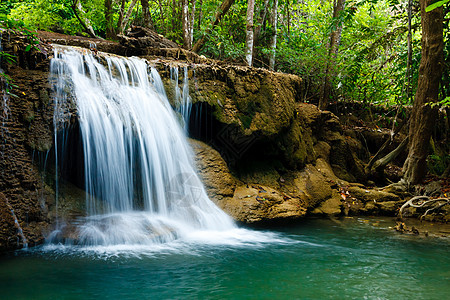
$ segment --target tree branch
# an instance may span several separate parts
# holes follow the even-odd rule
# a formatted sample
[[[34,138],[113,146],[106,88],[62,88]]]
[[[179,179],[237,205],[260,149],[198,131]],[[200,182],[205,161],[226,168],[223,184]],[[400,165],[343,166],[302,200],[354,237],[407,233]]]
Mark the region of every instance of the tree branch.
[[[88,18],[84,16],[85,13],[79,0],[73,0],[71,7],[75,15],[84,29],[84,31],[94,38],[98,38],[100,37],[96,36]],[[85,20],[82,19],[80,15],[82,15],[84,19]]]

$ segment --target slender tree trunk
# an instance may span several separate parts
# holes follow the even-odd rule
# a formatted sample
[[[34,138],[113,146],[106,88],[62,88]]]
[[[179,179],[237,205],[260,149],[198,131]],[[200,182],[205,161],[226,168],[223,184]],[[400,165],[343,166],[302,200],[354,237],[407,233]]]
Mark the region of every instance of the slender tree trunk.
[[[119,29],[120,32],[120,27],[122,23],[125,13],[125,8],[126,0],[121,0],[121,5],[119,11],[119,16],[117,24],[117,28]]]
[[[344,9],[345,5],[345,0],[335,0],[334,3],[333,13],[333,17],[334,27],[330,34],[329,46],[328,61],[326,65],[324,80],[321,91],[321,97],[319,101],[319,108],[323,110],[327,108],[331,93],[332,87],[331,82],[333,75],[333,71],[335,67],[335,60],[340,42],[343,25],[339,21],[339,16]]]
[[[435,123],[437,112],[429,103],[434,103],[438,101],[439,84],[442,75],[443,65],[443,11],[442,7],[437,8],[427,13],[425,9],[428,5],[432,4],[434,0],[420,0],[422,35],[421,46],[422,44],[422,55],[419,70],[419,76],[417,90],[415,96],[414,104],[410,121],[409,136],[409,153],[403,167],[403,178],[407,185],[420,183],[423,179],[426,173],[426,161],[431,133]]]
[[[143,17],[143,21],[144,27],[153,29],[153,24],[151,20],[151,17],[149,9],[149,1],[147,0],[141,0],[142,10]]]
[[[86,33],[88,33],[91,37],[98,38],[95,34],[95,33],[89,19],[85,16],[85,12],[83,9],[81,2],[78,0],[74,0],[71,7],[75,15],[84,29]]]
[[[182,20],[183,40],[183,48],[185,49],[189,49],[191,45],[189,27],[189,0],[182,0]]]
[[[111,39],[116,37],[115,31],[113,25],[113,18],[112,20],[113,15],[112,4],[112,0],[105,0],[105,11],[106,31],[106,38],[110,38]]]
[[[132,0],[128,9],[120,25],[120,26],[119,30],[122,35],[128,25],[133,9],[137,2],[137,0]]]
[[[290,39],[290,0],[287,0],[286,8],[287,22],[287,27],[288,39]]]
[[[209,35],[212,31],[220,22],[223,16],[227,13],[229,9],[234,3],[235,0],[224,0],[221,5],[217,11],[215,15],[215,18],[210,27],[201,38],[197,41],[193,47],[192,51],[194,52],[198,52],[203,46],[205,44],[207,35]]]
[[[246,36],[246,61],[248,66],[252,66],[253,50],[254,37],[253,24],[253,20],[254,10],[255,0],[248,0],[247,9],[247,15]]]
[[[193,48],[192,47],[192,44],[194,39],[193,35],[194,31],[195,13],[196,7],[196,0],[191,0],[191,3],[192,9],[190,17],[189,28],[190,42],[189,49]]]
[[[272,26],[273,33],[270,46],[271,50],[269,61],[269,69],[274,71],[276,53],[277,35],[277,26],[278,4],[278,0],[274,0],[274,2],[272,12],[273,15]]]

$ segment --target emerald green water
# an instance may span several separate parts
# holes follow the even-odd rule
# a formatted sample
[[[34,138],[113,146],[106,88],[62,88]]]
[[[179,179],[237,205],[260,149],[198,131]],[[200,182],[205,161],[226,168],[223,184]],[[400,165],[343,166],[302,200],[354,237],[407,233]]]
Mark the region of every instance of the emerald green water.
[[[42,247],[26,251],[20,251],[0,259],[0,299],[224,299],[408,299],[450,299],[450,241],[444,238],[431,238],[421,239],[400,235],[387,228],[393,221],[353,219],[347,219],[339,223],[326,220],[311,220],[291,228],[268,231],[245,230],[248,241],[216,236],[207,237],[201,242],[192,240],[147,248],[90,249],[71,247]]]

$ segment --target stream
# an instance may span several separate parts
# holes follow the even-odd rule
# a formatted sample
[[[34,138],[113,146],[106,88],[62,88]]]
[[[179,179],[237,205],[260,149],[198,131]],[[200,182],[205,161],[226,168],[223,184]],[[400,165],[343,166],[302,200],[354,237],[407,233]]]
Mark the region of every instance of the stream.
[[[449,299],[450,295],[450,243],[448,238],[421,238],[399,234],[388,228],[393,225],[392,219],[347,218],[337,222],[326,220],[309,220],[290,228],[279,228],[272,231],[237,228],[238,233],[217,234],[199,233],[192,237],[159,245],[143,245],[130,248],[89,246],[47,245],[15,252],[0,258],[0,293],[2,299],[196,299],[330,299]]]

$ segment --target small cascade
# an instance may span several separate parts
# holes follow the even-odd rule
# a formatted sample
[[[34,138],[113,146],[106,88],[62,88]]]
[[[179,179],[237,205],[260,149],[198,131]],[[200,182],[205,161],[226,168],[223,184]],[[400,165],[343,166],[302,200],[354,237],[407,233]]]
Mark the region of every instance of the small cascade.
[[[10,210],[14,220],[18,235],[22,240],[23,246],[23,248],[28,248],[28,243],[26,238],[23,233],[23,231],[21,227],[17,217],[15,213],[13,208],[8,201],[9,200],[6,200],[6,204]],[[20,241],[18,238],[17,244],[18,246],[20,245]]]
[[[189,94],[188,69],[189,67],[185,66],[182,68],[183,72],[183,83],[180,89],[179,84],[179,71],[178,67],[171,67],[170,72],[170,76],[172,81],[174,81],[174,91],[176,111],[181,115],[183,122],[183,128],[187,134],[189,130],[189,121],[192,107],[191,98]]]
[[[83,52],[69,47],[54,45],[55,53],[51,63],[51,81],[55,91],[55,111],[54,116],[56,161],[62,159],[67,145],[64,136],[65,128],[70,112],[71,103],[75,104],[83,145],[87,217],[78,221],[77,228],[78,238],[76,242],[85,245],[153,244],[167,242],[200,230],[227,230],[235,228],[234,222],[209,199],[193,165],[192,154],[185,135],[167,98],[159,75],[155,69],[149,68],[145,60],[137,58],[126,58],[88,51]],[[55,231],[53,242],[58,241],[59,231]],[[183,94],[188,102],[187,82]],[[184,76],[187,81],[187,67]]]

